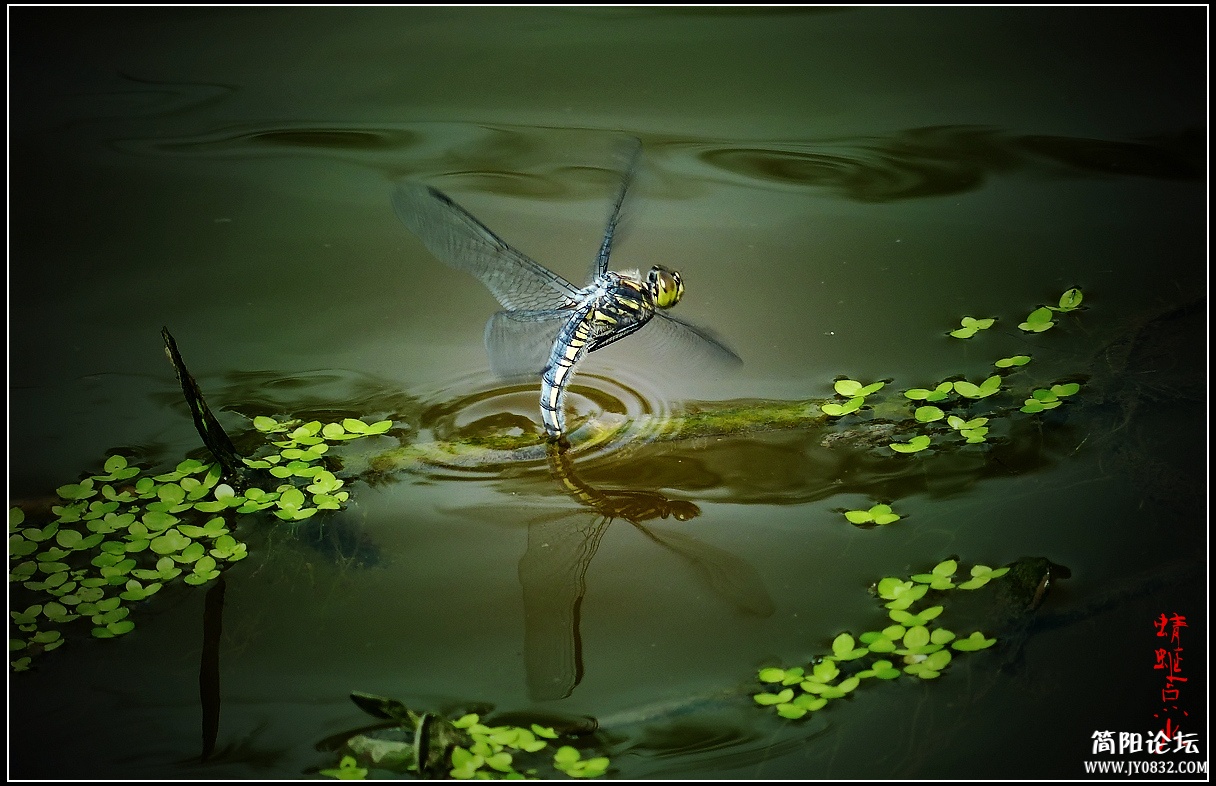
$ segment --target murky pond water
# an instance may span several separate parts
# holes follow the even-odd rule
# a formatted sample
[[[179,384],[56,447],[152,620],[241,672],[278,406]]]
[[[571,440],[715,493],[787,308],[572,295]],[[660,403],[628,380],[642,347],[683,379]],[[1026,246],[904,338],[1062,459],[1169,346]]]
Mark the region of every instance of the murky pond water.
[[[1094,732],[1179,731],[1200,750],[1160,760],[1207,761],[1205,12],[1201,9],[889,9],[718,11],[435,9],[11,11],[9,499],[41,526],[54,489],[96,472],[116,449],[160,471],[203,452],[158,332],[168,325],[220,421],[249,446],[250,416],[393,419],[393,431],[345,449],[346,507],[291,524],[264,513],[231,519],[249,554],[206,585],[175,583],[131,609],[134,632],[94,641],[85,619],[62,626],[66,643],[10,677],[10,775],[19,778],[302,778],[338,764],[338,743],[375,721],[348,699],[363,691],[452,718],[475,706],[537,718],[594,716],[603,730],[595,743],[616,778],[1077,778],[1088,761],[1129,758],[1095,752]],[[719,335],[745,362],[737,371],[698,368],[639,335],[596,353],[581,367],[568,403],[572,424],[617,423],[622,430],[556,457],[541,448],[485,452],[470,442],[539,433],[538,383],[496,380],[481,338],[496,302],[477,280],[442,266],[394,216],[389,196],[403,178],[439,187],[515,247],[581,286],[620,180],[613,153],[632,136],[644,149],[612,268],[678,268],[687,291],[674,313]],[[1051,592],[1011,610],[996,592],[943,593],[949,625],[997,637],[996,647],[956,655],[938,678],[869,679],[797,722],[755,705],[758,668],[803,665],[832,652],[834,639],[891,625],[874,583],[929,571],[945,559],[997,567],[1030,557],[1053,562]],[[970,445],[942,422],[917,424],[903,390],[992,376],[998,358],[1033,358],[1005,372],[998,396],[947,399],[947,414],[991,418],[986,441]],[[858,412],[824,423],[817,406],[839,378],[888,383]],[[1017,326],[1075,286],[1085,301],[1039,334]],[[1080,391],[1039,415],[1018,411],[1033,389],[1076,381]],[[854,527],[843,513],[883,502],[903,518],[885,526]],[[966,316],[998,320],[968,340],[946,336]],[[1155,635],[1160,615],[1186,617],[1178,640]],[[931,434],[930,450],[899,455],[888,444]],[[34,592],[12,582],[9,605],[23,611]]]

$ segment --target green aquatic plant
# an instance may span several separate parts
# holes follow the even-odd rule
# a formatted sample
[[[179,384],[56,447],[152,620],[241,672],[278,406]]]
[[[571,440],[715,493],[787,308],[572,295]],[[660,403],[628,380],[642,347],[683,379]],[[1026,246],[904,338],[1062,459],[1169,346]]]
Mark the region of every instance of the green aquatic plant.
[[[843,513],[849,522],[857,526],[876,525],[886,525],[899,520],[901,516],[892,512],[891,506],[884,504],[877,504],[866,510],[848,510]]]
[[[970,571],[971,579],[960,583],[957,588],[968,590],[977,589],[984,586],[992,580],[1000,577],[1009,572],[1009,568],[1004,568],[992,569],[983,565],[977,565],[972,567]]]
[[[914,415],[915,419],[921,423],[928,423],[943,419],[946,414],[940,408],[930,405],[926,405],[916,408]]]
[[[1023,322],[1017,326],[1024,331],[1029,332],[1043,332],[1054,327],[1055,323],[1052,319],[1052,311],[1046,307],[1041,307],[1031,312]]]
[[[1048,388],[1040,388],[1033,391],[1030,398],[1026,399],[1020,411],[1027,413],[1038,413],[1058,407],[1063,403],[1061,399],[1076,394],[1080,389],[1080,385],[1076,383],[1055,384]]]
[[[797,720],[826,707],[831,700],[843,698],[854,692],[868,679],[894,680],[905,674],[925,681],[939,677],[951,664],[954,652],[972,652],[993,646],[997,641],[977,630],[961,639],[954,631],[937,624],[945,606],[938,604],[914,612],[908,608],[932,591],[939,593],[973,589],[1008,573],[1008,568],[993,569],[978,564],[971,569],[972,580],[959,583],[954,582],[959,566],[957,560],[949,559],[936,564],[929,573],[913,575],[907,579],[885,577],[876,583],[874,589],[879,598],[887,600],[888,616],[894,623],[879,630],[866,631],[856,638],[847,632],[839,634],[832,640],[832,653],[816,659],[807,667],[766,667],[758,670],[757,679],[765,688],[752,694],[755,705],[773,708],[780,717]],[[971,583],[981,576],[984,580],[978,585]]]
[[[949,332],[950,336],[962,339],[966,339],[971,337],[980,330],[988,329],[996,322],[995,318],[976,319],[965,315],[961,320],[961,327]]]
[[[967,652],[976,651],[993,646],[996,642],[995,638],[987,638],[981,632],[976,631],[966,638],[957,640],[952,643],[952,647],[958,651]]]
[[[842,404],[833,402],[826,403],[821,406],[821,410],[826,414],[833,417],[838,417],[856,412],[864,405],[865,397],[885,387],[885,382],[881,381],[866,385],[853,379],[839,379],[834,384],[834,389],[837,395],[847,400]]]
[[[947,418],[947,424],[965,438],[968,443],[972,444],[985,442],[989,429],[987,425],[989,419],[985,417],[979,417],[968,420],[952,415]]]
[[[525,725],[487,725],[479,713],[466,713],[450,720],[434,714],[414,712],[397,700],[361,693],[352,693],[351,698],[362,709],[375,717],[392,721],[391,728],[356,733],[345,740],[339,765],[336,769],[321,770],[320,774],[336,778],[364,778],[374,770],[426,777],[446,777],[454,779],[514,779],[538,777],[544,765],[570,777],[589,778],[606,774],[611,762],[606,756],[596,755],[584,758],[584,752],[574,745],[576,735],[560,733],[553,728],[536,723]]]
[[[610,760],[606,757],[595,757],[588,759],[582,759],[581,754],[577,749],[570,746],[564,746],[559,748],[554,757],[554,767],[572,777],[578,778],[597,777],[606,773]]]
[[[359,767],[356,758],[348,755],[342,758],[337,768],[319,770],[321,775],[338,779],[365,779],[368,773],[368,769]]]
[[[1060,298],[1056,307],[1049,307],[1051,310],[1063,313],[1071,312],[1080,308],[1084,296],[1079,288],[1071,288],[1063,293]]]
[[[1053,327],[1055,323],[1052,318],[1053,312],[1066,313],[1079,309],[1083,299],[1083,295],[1080,289],[1072,288],[1062,294],[1056,306],[1043,306],[1036,309],[1029,314],[1025,321],[1019,324],[1019,328],[1027,332],[1043,332]]]
[[[999,359],[993,364],[998,368],[1011,368],[1025,365],[1031,361],[1031,356],[1025,355],[1016,355],[1014,356]]]
[[[953,389],[954,383],[950,381],[946,381],[941,383],[932,390],[921,388],[915,388],[905,391],[904,396],[907,398],[915,401],[920,400],[932,402],[937,402],[945,400]]]
[[[952,589],[954,585],[952,579],[958,568],[956,560],[947,560],[937,564],[929,574],[915,574],[910,577],[913,582],[928,584],[932,589],[941,590]]]
[[[964,380],[954,381],[954,391],[965,398],[972,399],[980,399],[995,395],[1001,389],[1002,378],[998,375],[992,375],[978,385]]]
[[[314,422],[299,426],[256,417],[257,430],[270,436],[293,430],[272,461],[250,460],[251,469],[274,468],[288,450],[308,472],[293,470],[273,492],[251,486],[242,494],[223,481],[220,464],[186,458],[169,471],[152,474],[118,453],[105,459],[102,471],[56,489],[62,504],[52,506],[50,522],[26,523],[26,513],[19,507],[9,508],[10,582],[40,602],[27,606],[17,623],[19,636],[9,638],[12,669],[28,670],[34,656],[53,650],[65,642],[61,630],[39,630],[38,624],[65,627],[82,618],[92,622],[91,635],[97,638],[121,637],[136,628],[130,612],[179,577],[186,584],[203,585],[218,577],[225,566],[248,556],[247,546],[230,534],[235,522],[225,517],[271,509],[277,518],[294,521],[343,506],[349,497],[342,481],[320,464],[331,443],[384,433],[393,425],[387,420],[369,425],[351,418],[329,424]]]
[[[892,450],[902,453],[915,453],[926,449],[930,446],[931,438],[927,435],[918,435],[913,437],[906,442],[893,442],[888,445]]]

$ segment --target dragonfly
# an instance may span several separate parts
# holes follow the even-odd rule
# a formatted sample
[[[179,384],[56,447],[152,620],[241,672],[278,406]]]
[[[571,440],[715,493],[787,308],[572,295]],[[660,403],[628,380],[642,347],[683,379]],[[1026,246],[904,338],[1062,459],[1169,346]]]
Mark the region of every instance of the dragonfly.
[[[576,367],[589,354],[646,328],[664,352],[678,353],[682,360],[706,361],[724,366],[742,363],[738,355],[709,332],[667,313],[685,294],[681,273],[656,263],[643,278],[638,270],[610,271],[609,261],[621,211],[638,165],[642,146],[638,143],[631,148],[600,247],[593,260],[589,283],[581,288],[512,247],[461,206],[436,188],[412,182],[399,183],[392,196],[396,215],[432,254],[451,268],[472,274],[488,288],[504,308],[490,317],[484,334],[492,372],[501,377],[541,376],[540,415],[548,440],[560,443],[566,438],[565,396]]]

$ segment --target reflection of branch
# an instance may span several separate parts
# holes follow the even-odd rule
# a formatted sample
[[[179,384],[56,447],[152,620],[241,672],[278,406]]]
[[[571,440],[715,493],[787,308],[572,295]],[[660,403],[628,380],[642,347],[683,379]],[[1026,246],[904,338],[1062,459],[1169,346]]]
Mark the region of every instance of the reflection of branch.
[[[202,729],[203,745],[201,760],[206,762],[213,753],[218,735],[220,711],[219,651],[222,627],[225,582],[222,574],[206,594],[203,621],[203,641],[199,677],[200,697],[203,719]]]

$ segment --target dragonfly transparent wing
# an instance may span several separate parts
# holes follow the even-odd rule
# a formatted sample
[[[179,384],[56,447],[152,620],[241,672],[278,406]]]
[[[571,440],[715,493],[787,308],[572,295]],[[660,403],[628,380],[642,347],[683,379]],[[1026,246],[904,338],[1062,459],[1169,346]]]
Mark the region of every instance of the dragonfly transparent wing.
[[[711,332],[660,311],[635,333],[638,338],[625,343],[636,343],[661,364],[689,369],[727,368],[742,365],[742,359]],[[594,349],[600,349],[612,343],[613,337],[607,342],[599,343]]]
[[[568,309],[540,311],[500,311],[492,315],[486,326],[485,340],[492,372],[501,377],[535,376],[543,371],[548,362],[553,346],[562,327],[574,312]]]
[[[623,164],[621,184],[608,221],[601,247],[593,264],[590,280],[594,281],[608,270],[612,244],[616,233],[626,195],[636,173],[641,153],[641,140],[632,137],[618,152]]]
[[[564,279],[508,245],[477,219],[438,190],[421,184],[399,184],[393,195],[394,208],[399,218],[433,254],[450,267],[470,273],[483,282],[506,309],[538,310],[558,308],[570,304],[577,296],[578,289]]]

